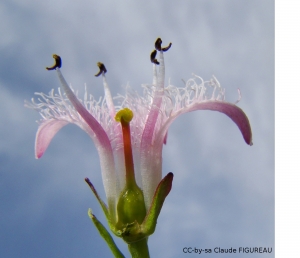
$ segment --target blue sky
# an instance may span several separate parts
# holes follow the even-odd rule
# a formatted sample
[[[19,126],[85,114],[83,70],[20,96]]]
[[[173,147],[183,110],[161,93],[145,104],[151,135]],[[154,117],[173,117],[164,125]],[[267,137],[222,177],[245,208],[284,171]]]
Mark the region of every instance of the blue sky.
[[[244,0],[218,1],[214,0],[192,1],[123,1],[85,1],[77,4],[65,0],[57,1],[17,0],[0,2],[0,50],[1,54],[0,71],[1,100],[0,105],[0,162],[1,166],[0,257],[112,257],[108,248],[95,229],[87,216],[87,209],[91,208],[101,221],[105,220],[98,204],[83,179],[89,177],[103,197],[104,195],[97,152],[90,138],[78,128],[71,125],[64,128],[56,135],[49,148],[39,161],[34,158],[34,142],[39,116],[35,111],[24,108],[24,100],[34,98],[34,92],[47,92],[60,86],[54,74],[46,71],[45,67],[52,64],[52,54],[57,53],[63,57],[63,72],[68,82],[82,95],[85,82],[89,92],[96,96],[103,95],[101,84],[93,75],[97,72],[96,62],[103,61],[108,69],[107,78],[113,95],[124,93],[126,84],[141,92],[140,84],[152,82],[152,67],[149,56],[156,38],[161,37],[164,43],[174,43],[165,56],[166,68],[166,78],[179,87],[195,73],[208,81],[214,74],[226,91],[226,99],[234,103],[238,97],[237,88],[241,89],[242,99],[238,104],[248,115],[253,131],[253,146],[246,145],[236,125],[227,116],[209,111],[194,112],[178,118],[171,126],[163,153],[163,173],[174,172],[173,188],[164,205],[154,235],[148,239],[151,257],[183,257],[182,249],[186,247],[213,248],[219,246],[223,248],[254,247],[274,247],[274,1]],[[117,243],[127,256],[127,246],[118,238]],[[247,257],[241,254],[237,257]]]

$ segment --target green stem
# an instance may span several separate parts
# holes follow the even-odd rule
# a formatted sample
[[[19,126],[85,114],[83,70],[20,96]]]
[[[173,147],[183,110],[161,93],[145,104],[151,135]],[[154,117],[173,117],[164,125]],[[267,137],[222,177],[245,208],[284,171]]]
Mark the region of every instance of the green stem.
[[[150,258],[147,242],[148,238],[145,238],[141,240],[140,241],[128,244],[128,248],[132,256],[132,258]]]

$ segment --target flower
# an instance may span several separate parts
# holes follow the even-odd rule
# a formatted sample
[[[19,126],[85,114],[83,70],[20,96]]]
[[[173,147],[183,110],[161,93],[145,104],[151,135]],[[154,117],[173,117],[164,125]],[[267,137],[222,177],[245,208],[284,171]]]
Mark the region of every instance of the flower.
[[[171,44],[166,48],[161,48],[161,41],[159,38],[154,45],[159,52],[159,60],[155,59],[156,50],[151,53],[151,60],[153,64],[153,82],[148,85],[143,85],[144,95],[140,96],[129,88],[124,96],[119,96],[112,98],[105,76],[106,69],[102,63],[97,63],[101,71],[97,75],[102,74],[105,97],[97,100],[92,96],[88,96],[86,88],[83,100],[79,99],[78,95],[69,87],[60,70],[61,62],[60,58],[55,54],[56,65],[48,70],[55,69],[64,92],[59,89],[57,94],[53,90],[48,94],[36,93],[39,97],[37,103],[33,98],[31,103],[26,102],[26,106],[37,110],[42,117],[39,123],[39,127],[36,135],[35,152],[37,158],[41,158],[55,135],[61,128],[70,123],[75,124],[85,131],[92,139],[99,154],[103,181],[108,204],[108,211],[111,217],[112,223],[116,223],[118,219],[117,205],[122,191],[126,183],[126,170],[124,154],[124,139],[123,124],[115,120],[116,114],[121,110],[127,108],[132,111],[133,115],[130,120],[130,145],[133,153],[134,171],[139,174],[142,180],[140,187],[144,196],[146,211],[149,211],[156,190],[162,179],[162,145],[167,143],[167,135],[169,126],[179,115],[196,110],[207,110],[218,111],[228,116],[239,128],[246,143],[252,146],[252,135],[249,121],[242,109],[231,103],[225,101],[225,93],[217,79],[213,76],[211,80],[206,81],[195,75],[185,83],[184,87],[179,88],[170,84],[165,87],[165,76],[164,53],[170,48]]]

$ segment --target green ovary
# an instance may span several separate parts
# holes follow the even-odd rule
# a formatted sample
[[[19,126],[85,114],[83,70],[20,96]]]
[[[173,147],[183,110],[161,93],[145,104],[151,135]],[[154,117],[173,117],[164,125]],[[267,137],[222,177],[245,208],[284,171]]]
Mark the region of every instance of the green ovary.
[[[134,185],[130,187],[125,187],[125,188],[121,193],[117,206],[118,219],[117,228],[121,229],[128,224],[132,223],[136,221],[140,224],[142,223],[146,215],[146,211],[143,193],[141,189],[136,185]]]

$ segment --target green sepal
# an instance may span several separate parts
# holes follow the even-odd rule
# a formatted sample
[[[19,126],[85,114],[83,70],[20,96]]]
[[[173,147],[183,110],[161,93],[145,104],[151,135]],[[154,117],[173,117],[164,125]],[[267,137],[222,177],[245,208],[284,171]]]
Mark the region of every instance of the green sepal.
[[[101,196],[96,197],[101,206],[104,213],[109,226],[113,233],[117,235],[117,233],[114,225],[115,221],[113,219],[113,215],[112,217],[108,210],[107,206],[104,201],[99,197]]]
[[[94,194],[100,205],[105,215],[107,221],[111,230],[117,235],[114,224],[115,224],[115,215],[110,213],[108,208],[104,201],[101,198],[95,188],[91,182],[88,178],[85,178],[86,183],[87,183]],[[109,200],[108,199],[108,203],[112,203],[112,204],[114,203]],[[113,209],[109,209],[111,210],[112,213],[113,211]]]
[[[88,214],[90,218],[91,219],[98,230],[100,234],[106,242],[113,254],[116,258],[125,258],[125,257],[118,248],[115,243],[111,235],[110,234],[101,222],[97,219],[95,215],[93,214],[91,209],[89,209],[88,212]]]
[[[111,217],[110,219],[110,216],[107,205],[105,203],[100,197],[99,195],[98,197],[96,197],[104,213],[107,220],[108,221],[110,221]]]
[[[159,215],[165,199],[171,190],[172,186],[173,177],[173,173],[170,172],[162,179],[157,188],[153,197],[151,205],[145,218],[141,226],[142,230],[143,233],[148,236],[154,233],[157,221]]]

